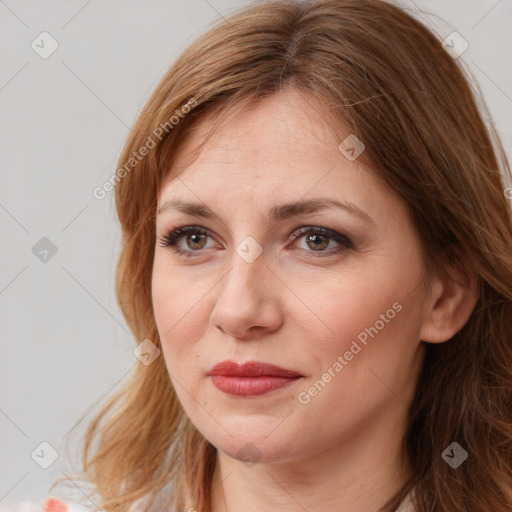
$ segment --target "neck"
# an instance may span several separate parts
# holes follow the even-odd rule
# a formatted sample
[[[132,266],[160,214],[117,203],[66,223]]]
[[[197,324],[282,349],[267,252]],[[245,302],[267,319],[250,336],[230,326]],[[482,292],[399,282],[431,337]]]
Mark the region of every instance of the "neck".
[[[326,450],[300,459],[263,463],[249,464],[230,457],[221,451],[217,451],[217,460],[212,482],[211,512],[254,512],[264,510],[323,512],[375,512],[381,510],[384,505],[403,485],[410,474],[410,467],[402,455],[402,440],[405,433],[405,409],[397,419],[396,411],[384,413],[380,420],[359,429],[354,434]]]

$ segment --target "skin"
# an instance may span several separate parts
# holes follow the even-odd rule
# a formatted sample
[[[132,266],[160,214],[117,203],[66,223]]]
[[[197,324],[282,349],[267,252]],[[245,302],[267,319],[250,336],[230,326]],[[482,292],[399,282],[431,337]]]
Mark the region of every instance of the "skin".
[[[156,243],[152,290],[154,311],[168,371],[184,410],[201,433],[218,449],[211,504],[213,512],[274,510],[299,511],[375,512],[395,493],[411,471],[401,451],[408,409],[424,356],[425,342],[445,342],[466,323],[477,299],[475,294],[439,277],[431,275],[431,292],[425,287],[420,241],[405,203],[357,160],[351,162],[337,149],[340,142],[331,133],[321,106],[314,98],[289,90],[277,93],[252,109],[242,111],[210,138],[195,161],[189,156],[209,125],[205,120],[179,150],[172,175],[162,188],[158,205],[176,199],[207,204],[222,220],[200,218],[171,209],[163,209],[156,217],[157,241],[176,225],[198,225],[212,232],[203,242],[182,237],[178,245],[196,255],[187,259]],[[222,360],[267,362],[299,372],[303,377],[285,387],[257,397],[230,397],[216,388],[206,372]],[[335,206],[312,214],[296,216],[272,224],[266,214],[274,204],[325,197],[352,203],[372,217],[373,224]],[[338,373],[331,368],[349,349],[360,333],[374,325],[397,302],[401,308],[355,356]],[[308,244],[307,232],[293,238],[300,226],[324,227],[346,235],[354,248],[335,253],[340,244],[330,237]],[[250,264],[237,253],[237,246],[250,235],[264,251]],[[335,376],[307,403],[300,403],[298,394],[307,392],[330,367]],[[256,464],[247,463],[243,455],[254,451]]]

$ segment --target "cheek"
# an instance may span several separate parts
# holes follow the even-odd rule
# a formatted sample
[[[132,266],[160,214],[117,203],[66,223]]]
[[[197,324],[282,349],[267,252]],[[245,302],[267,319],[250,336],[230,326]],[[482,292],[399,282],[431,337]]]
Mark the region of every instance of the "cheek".
[[[301,285],[296,291],[298,297],[306,297],[305,303],[312,306],[305,313],[295,317],[300,326],[301,330],[309,339],[318,341],[314,345],[331,357],[333,353],[341,354],[350,348],[351,342],[359,338],[363,343],[368,329],[374,326],[377,321],[379,331],[387,330],[388,323],[382,324],[386,320],[392,322],[397,313],[392,304],[400,300],[399,286],[391,279],[384,280],[381,275],[379,282],[371,278],[368,273],[353,272],[333,275],[331,279],[323,279],[315,284],[310,281]],[[311,289],[322,289],[315,298],[311,296]],[[384,321],[380,318],[384,314]]]
[[[322,331],[326,335],[311,339],[313,348],[309,350],[308,359],[315,362],[298,398],[301,404],[314,404],[310,410],[328,409],[333,402],[343,404],[343,412],[348,407],[356,414],[385,402],[390,395],[390,388],[399,396],[408,390],[415,377],[417,352],[419,344],[419,333],[421,321],[421,290],[411,293],[414,288],[412,276],[410,280],[382,279],[378,286],[371,281],[360,278],[353,281],[345,279],[331,285],[325,298],[316,303],[315,309],[322,320]],[[342,422],[344,413],[333,413],[333,417]],[[320,323],[315,318],[316,326]]]
[[[163,349],[165,354],[172,354],[181,358],[187,358],[192,352],[195,340],[200,339],[204,330],[206,312],[200,299],[207,293],[207,287],[202,291],[200,282],[191,283],[189,279],[174,269],[170,269],[157,258],[154,266],[152,282],[152,298],[154,314]]]
[[[190,392],[196,397],[200,397],[200,391],[197,387],[200,375],[199,352],[196,341],[202,338],[203,334],[201,330],[204,320],[197,317],[202,313],[194,287],[187,286],[176,272],[162,272],[158,265],[155,265],[152,283],[152,295],[154,314],[162,348],[162,354],[171,380],[179,400],[188,411],[194,405],[190,398]]]
[[[182,269],[177,265],[171,265],[167,255],[157,249],[153,268],[152,283],[152,298],[155,317],[160,333],[166,338],[176,332],[192,328],[198,323],[193,321],[201,311],[201,302],[208,293],[209,287],[206,280],[196,277],[192,273]]]
[[[418,349],[421,318],[421,292],[411,293],[417,281],[414,270],[409,274],[404,272],[399,279],[392,273],[380,273],[378,279],[373,279],[370,272],[348,274],[328,281],[330,285],[322,287],[322,294],[314,303],[314,315],[310,313],[302,318],[300,328],[310,341],[306,346],[305,354],[311,363],[309,377],[300,390],[303,394],[297,397],[300,403],[316,403],[308,410],[329,408],[330,401],[338,402],[362,413],[366,408],[375,406],[390,394],[384,382],[400,396],[414,379],[416,353]]]

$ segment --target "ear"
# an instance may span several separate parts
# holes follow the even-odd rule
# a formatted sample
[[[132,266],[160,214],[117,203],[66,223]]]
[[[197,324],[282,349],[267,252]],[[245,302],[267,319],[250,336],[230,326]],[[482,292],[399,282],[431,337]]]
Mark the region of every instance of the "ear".
[[[420,340],[431,343],[441,343],[450,339],[466,325],[477,303],[479,294],[477,276],[473,273],[463,276],[461,272],[452,265],[444,271],[442,276],[437,275],[433,279],[431,288],[432,292],[428,302],[425,320],[421,329]]]

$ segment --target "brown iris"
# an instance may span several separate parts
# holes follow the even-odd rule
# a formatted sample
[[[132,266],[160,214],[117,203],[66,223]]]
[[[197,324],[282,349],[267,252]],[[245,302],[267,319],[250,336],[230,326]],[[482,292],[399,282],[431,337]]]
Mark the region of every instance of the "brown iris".
[[[188,245],[192,248],[195,249],[202,249],[204,246],[206,242],[207,235],[202,234],[190,233],[186,238],[188,244],[191,240],[193,244],[201,244],[201,242],[205,242],[199,247],[195,247],[192,245]]]
[[[322,235],[314,234],[306,237],[306,241],[307,241],[309,247],[313,249],[323,249],[328,246],[329,241],[329,237],[327,237]],[[317,244],[317,243],[321,243],[321,245],[314,245],[313,248],[310,244],[310,242]],[[323,243],[322,241],[323,238]]]

